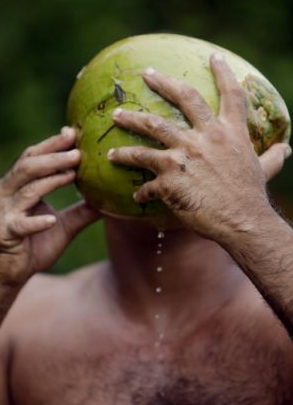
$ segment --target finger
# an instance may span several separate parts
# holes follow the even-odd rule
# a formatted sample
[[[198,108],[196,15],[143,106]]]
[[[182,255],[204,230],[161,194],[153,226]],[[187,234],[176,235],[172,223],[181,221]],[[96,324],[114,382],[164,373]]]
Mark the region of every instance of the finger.
[[[138,203],[145,203],[152,200],[159,199],[161,198],[161,194],[159,182],[156,178],[155,180],[150,181],[145,183],[135,192],[133,196],[134,200]]]
[[[77,234],[87,226],[92,223],[102,218],[102,214],[100,212],[96,211],[90,207],[87,203],[83,201],[72,206],[60,212],[60,216],[59,217],[66,232],[69,241],[74,238]]]
[[[140,146],[135,147],[121,147],[117,149],[110,149],[107,156],[109,160],[113,162],[118,164],[122,164],[130,166],[139,167],[149,169],[155,173],[159,173],[164,164],[163,160],[164,156],[164,151],[157,150],[157,149]]]
[[[14,202],[14,206],[19,210],[24,211],[29,209],[36,205],[43,197],[57,189],[68,184],[74,180],[76,174],[73,170],[68,172],[55,175],[34,181],[28,184],[19,190],[15,195],[13,200]]]
[[[245,103],[244,90],[238,82],[234,74],[229,67],[224,58],[221,54],[215,53],[211,58],[210,62],[212,70],[216,80],[217,86],[220,92],[221,97],[220,106],[220,116],[234,122],[240,122],[246,124],[246,112]]]
[[[266,179],[268,181],[274,177],[282,168],[284,164],[285,159],[291,155],[292,151],[289,145],[282,143],[278,143],[271,146],[267,151],[262,154],[259,158],[260,163]]]
[[[40,215],[36,216],[30,216],[32,217],[22,216],[16,217],[9,223],[8,228],[11,233],[15,236],[21,238],[25,237],[29,235],[43,231],[48,229],[52,227],[56,222],[56,217],[52,215]]]
[[[151,68],[148,68],[144,74],[144,78],[149,87],[174,104],[178,106],[181,111],[189,121],[200,129],[204,128],[208,124],[215,120],[215,118],[211,110],[203,98],[196,89],[174,78],[155,71]]]
[[[12,191],[14,192],[28,183],[38,178],[50,175],[57,172],[70,169],[76,166],[80,160],[80,151],[76,149],[66,152],[52,153],[47,155],[33,156],[20,159],[6,176],[5,181],[6,186]]]
[[[169,147],[173,146],[179,142],[181,134],[179,129],[174,125],[161,117],[154,114],[150,114],[127,110],[123,110],[119,108],[114,111],[113,116],[114,121],[119,125],[132,131],[140,134],[148,136],[157,140]]]
[[[30,146],[22,153],[22,157],[35,156],[43,154],[47,154],[60,151],[69,149],[75,144],[76,134],[74,129],[70,127],[63,127],[61,130],[61,134],[56,135],[49,138],[35,145]]]

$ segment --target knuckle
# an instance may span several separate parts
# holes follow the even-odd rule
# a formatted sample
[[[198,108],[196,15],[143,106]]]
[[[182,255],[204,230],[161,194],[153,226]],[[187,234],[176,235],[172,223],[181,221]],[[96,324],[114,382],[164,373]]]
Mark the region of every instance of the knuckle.
[[[34,198],[38,197],[38,194],[34,183],[31,183],[27,185],[20,190],[19,191],[20,198],[23,199],[30,200]]]
[[[3,179],[4,185],[5,183],[10,184],[8,183],[13,182],[13,180],[17,175],[19,173],[19,169],[16,163],[5,175]]]
[[[164,182],[161,186],[161,191],[163,199],[168,200],[168,198],[169,198],[171,194],[171,190],[170,185],[166,182]]]
[[[166,155],[164,160],[165,166],[169,168],[173,166],[174,164],[174,159],[172,155],[171,154],[167,154],[169,155]]]
[[[154,190],[150,188],[145,191],[146,195],[146,196],[149,200],[153,200],[158,198],[158,193]]]
[[[47,160],[48,166],[49,167],[53,169],[57,169],[65,167],[67,167],[73,163],[75,158],[76,157],[71,154],[71,151],[67,152],[59,152],[53,153],[47,156]]]
[[[139,198],[144,201],[154,200],[155,199],[159,198],[159,192],[155,184],[156,183],[150,182],[148,184],[147,182],[144,186],[143,185],[139,191]]]
[[[187,101],[193,101],[199,99],[199,94],[196,89],[191,86],[187,85],[184,85],[181,94],[181,99]]]
[[[162,121],[160,117],[158,116],[152,115],[148,116],[148,117],[146,121],[147,129],[151,131],[151,130],[155,130],[158,126],[160,126]]]
[[[55,163],[58,167],[60,164],[64,164],[72,159],[71,158],[70,152],[62,152],[60,153],[54,153],[50,155],[48,155],[48,164],[50,165],[54,165]]]
[[[213,114],[207,107],[206,109],[206,105],[202,103],[202,101],[198,99],[198,100],[193,103],[193,105],[197,112],[197,119],[206,125],[211,123],[212,122],[213,122],[214,115]]]
[[[226,137],[226,132],[220,123],[218,122],[210,128],[210,132],[209,132],[211,140],[217,143],[223,143],[223,142]]]
[[[132,155],[134,159],[137,163],[145,164],[153,161],[154,159],[154,158],[151,152],[147,149],[143,147],[141,148],[135,148]]]
[[[244,99],[244,90],[236,81],[230,88],[229,92],[232,97],[239,99]]]
[[[26,148],[23,152],[21,156],[22,157],[29,157],[33,155],[35,150],[35,147],[34,146],[30,146]]]
[[[140,188],[142,189],[140,189],[138,194],[139,194],[138,196],[140,200],[144,200],[148,199],[148,198],[150,194],[150,188],[148,184],[145,184],[145,185]]]
[[[11,188],[11,184],[13,183],[12,172],[13,174],[13,169],[12,169],[6,173],[0,180],[0,201],[5,197],[6,197],[12,194],[13,192],[13,188]]]
[[[24,231],[23,222],[22,224],[21,218],[16,216],[9,224],[8,226],[9,230],[12,234],[19,235]]]
[[[192,159],[200,159],[204,157],[204,148],[201,144],[201,142],[198,142],[188,141],[186,147],[186,151],[187,153],[185,157],[189,161]]]
[[[22,172],[26,174],[30,174],[32,169],[30,162],[28,157],[23,157],[25,158],[20,159],[16,164],[14,168],[14,172],[18,174],[20,172]]]
[[[134,150],[133,148],[132,154],[130,151],[129,155],[130,159],[132,157],[135,161],[140,163],[143,159],[145,155],[145,151],[144,151],[140,148],[135,148]]]
[[[154,130],[154,134],[162,134],[166,136],[170,135],[173,131],[172,125],[166,122],[162,121],[160,122],[159,122],[157,126]]]
[[[166,155],[166,157],[165,162],[168,167],[177,167],[182,163],[182,159],[181,154],[174,152]]]

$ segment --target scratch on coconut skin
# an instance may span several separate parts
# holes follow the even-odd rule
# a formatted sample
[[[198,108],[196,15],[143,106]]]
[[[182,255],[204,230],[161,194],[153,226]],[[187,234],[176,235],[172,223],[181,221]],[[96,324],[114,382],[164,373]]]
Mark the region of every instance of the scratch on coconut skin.
[[[98,143],[102,141],[102,139],[110,133],[116,126],[116,124],[114,124],[104,132],[101,137],[97,139],[97,141]]]

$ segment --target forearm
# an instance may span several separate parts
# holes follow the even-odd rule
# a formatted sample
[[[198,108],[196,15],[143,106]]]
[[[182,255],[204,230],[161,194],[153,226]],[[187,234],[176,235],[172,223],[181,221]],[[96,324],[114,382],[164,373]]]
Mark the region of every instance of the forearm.
[[[222,245],[237,262],[265,299],[286,328],[291,337],[293,337],[293,230],[272,208],[268,207],[267,209],[263,209],[261,214],[253,220],[249,220],[244,229],[232,232],[226,235],[221,242]]]

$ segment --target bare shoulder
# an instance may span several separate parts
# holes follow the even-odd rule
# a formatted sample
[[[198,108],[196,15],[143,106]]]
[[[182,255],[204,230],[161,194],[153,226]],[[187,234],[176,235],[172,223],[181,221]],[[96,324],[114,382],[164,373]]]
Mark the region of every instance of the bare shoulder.
[[[98,283],[99,273],[105,266],[107,262],[100,262],[83,267],[78,269],[73,272],[66,275],[62,275],[38,274],[32,277],[22,289],[10,310],[5,320],[1,329],[8,335],[18,335],[21,330],[28,327],[34,327],[34,325],[39,324],[45,319],[49,325],[51,318],[56,318],[56,314],[61,313],[68,305],[72,308],[78,305],[79,296],[82,294],[82,290],[87,288],[93,278],[96,278]]]

